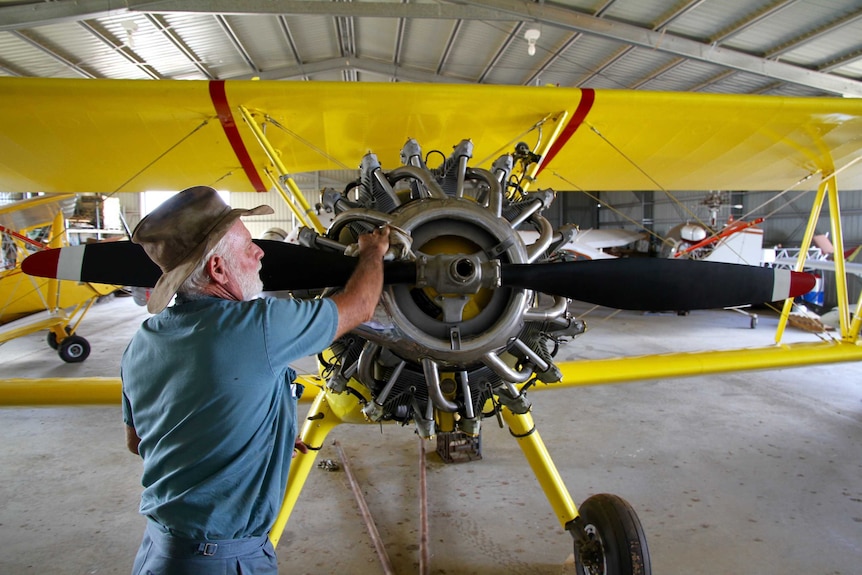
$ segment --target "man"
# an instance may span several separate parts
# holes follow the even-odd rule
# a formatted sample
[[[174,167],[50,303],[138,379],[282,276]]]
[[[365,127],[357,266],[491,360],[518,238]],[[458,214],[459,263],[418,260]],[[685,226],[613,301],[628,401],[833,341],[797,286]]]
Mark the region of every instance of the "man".
[[[259,273],[263,255],[239,217],[273,213],[269,205],[247,210],[229,208],[212,188],[200,186],[181,191],[140,222],[131,240],[141,245],[163,272],[148,301],[148,310],[155,315],[144,322],[125,351],[122,362],[123,410],[129,449],[143,458],[141,512],[149,521],[133,567],[133,574],[277,573],[277,560],[267,535],[281,505],[296,435],[296,393],[290,361],[322,351],[334,340],[371,317],[382,290],[382,259],[389,245],[387,227],[360,237],[358,266],[342,292],[330,298],[302,302],[271,298],[255,299],[262,289]],[[176,293],[176,305],[165,308]]]

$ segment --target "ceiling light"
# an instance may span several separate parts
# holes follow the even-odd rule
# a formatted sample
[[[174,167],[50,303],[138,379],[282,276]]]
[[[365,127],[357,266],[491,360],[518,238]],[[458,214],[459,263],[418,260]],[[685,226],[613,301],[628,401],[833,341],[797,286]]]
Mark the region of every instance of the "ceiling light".
[[[524,39],[528,42],[528,46],[527,50],[529,55],[531,56],[535,55],[536,51],[536,42],[540,37],[541,33],[539,29],[531,28],[526,30],[524,34]]]

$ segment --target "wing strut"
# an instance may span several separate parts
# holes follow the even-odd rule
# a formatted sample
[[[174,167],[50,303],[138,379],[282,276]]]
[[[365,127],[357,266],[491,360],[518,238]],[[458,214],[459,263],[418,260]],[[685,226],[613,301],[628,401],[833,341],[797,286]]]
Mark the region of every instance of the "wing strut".
[[[837,171],[831,173],[823,179],[818,187],[800,249],[795,271],[804,270],[806,258],[825,202],[828,201],[831,234],[835,250],[834,255],[836,288],[839,313],[839,323],[842,341],[855,342],[858,338],[862,321],[862,294],[857,302],[856,311],[851,320],[847,285],[843,233],[840,216],[840,207],[837,183]],[[784,304],[774,340],[779,343],[783,335],[793,303],[793,299],[787,299]],[[862,158],[858,158],[841,169],[843,170]]]
[[[280,158],[277,152],[255,121],[251,113],[244,106],[240,105],[239,109],[246,123],[250,127],[258,142],[280,174],[279,183],[276,188],[291,209],[303,223],[321,233],[326,232],[324,227],[298,187]],[[287,187],[291,195],[289,200],[284,190],[283,185]],[[299,204],[304,209],[304,214],[296,208],[295,203]]]

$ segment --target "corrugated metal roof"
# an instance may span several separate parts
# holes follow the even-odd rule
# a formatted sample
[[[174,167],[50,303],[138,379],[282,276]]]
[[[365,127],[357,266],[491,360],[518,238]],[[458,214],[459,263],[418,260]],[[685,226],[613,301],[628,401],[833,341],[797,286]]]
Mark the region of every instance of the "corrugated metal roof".
[[[845,89],[862,95],[862,5],[856,0],[641,0],[573,0],[534,3],[511,0],[434,1],[364,0],[341,2],[302,0],[224,2],[196,0],[150,2],[130,0],[121,6],[109,0],[81,3],[64,0],[52,2],[0,2],[0,76],[184,79],[222,79],[255,77],[341,81],[426,81],[519,84],[549,83],[570,86],[721,92],[765,92],[785,94],[833,95]],[[532,27],[541,31],[534,56],[528,55],[523,32]],[[744,57],[739,66],[715,55],[719,48]],[[787,64],[778,75],[767,62]],[[829,82],[849,78],[847,85]]]

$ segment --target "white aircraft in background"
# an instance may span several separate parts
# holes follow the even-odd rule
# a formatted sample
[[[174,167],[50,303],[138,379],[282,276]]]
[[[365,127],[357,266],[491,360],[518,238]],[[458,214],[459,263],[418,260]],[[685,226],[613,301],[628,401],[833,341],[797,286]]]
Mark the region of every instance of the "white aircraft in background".
[[[683,258],[717,262],[760,266],[775,259],[775,250],[763,248],[763,229],[756,227],[764,220],[760,218],[748,221],[728,219],[724,226],[718,227],[718,213],[724,202],[719,192],[710,192],[702,203],[710,211],[709,222],[686,222],[671,228],[666,235],[665,242],[661,255],[670,258]]]
[[[621,229],[591,229],[581,230],[573,224],[565,224],[557,230],[561,235],[551,249],[556,253],[570,259],[587,259],[591,260],[610,259],[618,257],[604,250],[612,248],[622,247],[642,239],[645,233]],[[539,237],[539,233],[535,231],[518,231],[522,238],[529,245]]]
[[[816,247],[811,249],[817,253],[814,255],[810,254],[806,260],[804,265],[806,269],[812,269],[824,271],[835,271],[835,261],[828,258],[834,253],[835,249],[827,235],[822,234],[813,236],[813,242]],[[862,249],[858,247],[845,251],[845,271],[847,273],[862,277],[862,263],[856,263],[852,261]],[[776,265],[785,266],[792,269],[797,263],[797,257],[790,257],[790,253],[785,251],[773,261]]]

